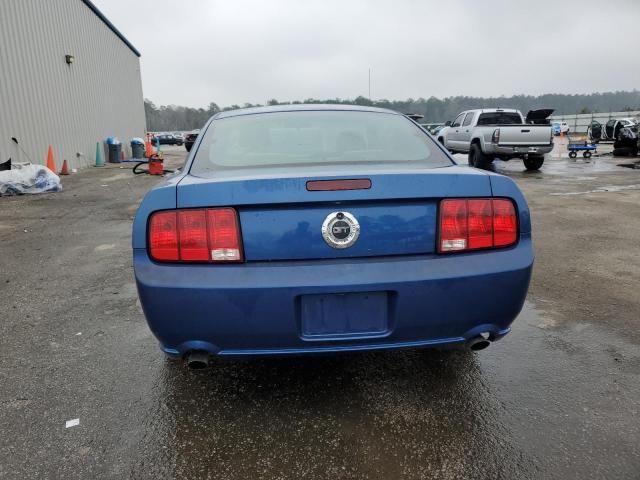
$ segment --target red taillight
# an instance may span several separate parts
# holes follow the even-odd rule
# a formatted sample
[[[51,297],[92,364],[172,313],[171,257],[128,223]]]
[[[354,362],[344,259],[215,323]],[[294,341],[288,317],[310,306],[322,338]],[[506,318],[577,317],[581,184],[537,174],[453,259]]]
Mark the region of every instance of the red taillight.
[[[212,261],[242,261],[242,254],[240,244],[240,235],[236,212],[230,208],[224,209],[212,209],[207,211],[207,215],[209,232],[209,248]]]
[[[440,205],[440,214],[438,250],[441,253],[503,247],[509,246],[517,242],[517,218],[514,204],[509,199],[444,199]]]
[[[173,211],[165,211],[154,214],[151,218],[149,225],[149,247],[153,258],[159,261],[174,261],[179,259],[177,225],[177,212]]]
[[[178,233],[179,241],[180,259],[186,261],[208,261],[210,258],[207,235],[207,225],[206,212],[203,210],[184,210],[178,212]]]
[[[492,218],[493,214],[492,207],[492,201],[485,199],[471,199],[467,201],[468,209],[468,231],[469,239],[468,248],[472,249],[489,248],[493,246],[493,223]]]
[[[440,209],[440,232],[439,251],[451,251],[466,250],[468,247],[468,239],[467,200],[446,200],[441,202]]]
[[[497,144],[499,143],[500,139],[500,129],[498,128],[496,129],[495,129],[492,135],[492,143]]]
[[[517,236],[517,220],[513,203],[505,199],[495,199],[493,202],[493,218],[494,240],[494,246],[499,247],[508,246],[516,242]]]
[[[231,208],[217,208],[213,209],[191,209],[156,212],[151,216],[148,235],[149,241],[149,252],[152,259],[162,262],[239,262],[243,260],[238,218],[236,211]]]

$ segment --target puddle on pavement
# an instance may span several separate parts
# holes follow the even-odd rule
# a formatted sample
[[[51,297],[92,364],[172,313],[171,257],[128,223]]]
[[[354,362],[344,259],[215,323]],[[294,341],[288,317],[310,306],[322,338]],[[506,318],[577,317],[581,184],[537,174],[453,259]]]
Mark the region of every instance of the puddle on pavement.
[[[515,159],[508,162],[495,161],[495,172],[508,174],[519,173],[525,176],[530,176],[538,174],[547,175],[565,175],[569,174],[573,176],[577,173],[580,174],[593,174],[624,171],[621,167],[617,166],[612,157],[596,157],[588,161],[579,160],[575,161],[567,159],[557,158],[547,158],[540,172],[527,172],[524,168],[521,161]]]
[[[133,477],[168,476],[198,478],[209,472],[220,478],[288,477],[356,478],[492,478],[589,477],[595,466],[607,466],[609,478],[626,476],[634,465],[627,460],[637,458],[640,433],[628,416],[638,417],[638,369],[627,367],[639,364],[636,348],[589,326],[580,330],[553,327],[554,322],[528,304],[514,324],[512,333],[483,352],[396,351],[324,357],[261,359],[220,363],[206,372],[190,372],[180,363],[169,361],[158,365],[139,454],[132,457],[145,459],[133,467]],[[616,463],[613,458],[627,459]]]
[[[587,176],[596,174],[615,172],[626,172],[630,169],[619,166],[620,158],[605,155],[596,157],[595,156],[588,160],[580,159],[574,160],[567,158],[555,157],[550,155],[545,158],[545,162],[540,171],[527,171],[524,167],[522,160],[518,159],[513,159],[509,161],[494,160],[487,170],[511,176],[533,177],[556,176],[562,176],[569,175],[575,179],[576,175]],[[467,165],[467,160],[465,155],[459,154],[454,155],[454,156],[459,165]]]
[[[633,184],[631,185],[624,185],[618,186],[610,185],[599,187],[595,189],[585,191],[571,192],[563,192],[551,193],[548,195],[557,196],[565,196],[580,195],[594,193],[616,193],[629,190],[640,190],[640,184]]]

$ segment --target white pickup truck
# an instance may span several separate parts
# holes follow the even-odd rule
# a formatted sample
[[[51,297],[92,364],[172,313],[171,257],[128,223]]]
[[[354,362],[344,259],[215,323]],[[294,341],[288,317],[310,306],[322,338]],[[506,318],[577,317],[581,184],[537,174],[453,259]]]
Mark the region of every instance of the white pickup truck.
[[[452,153],[467,153],[469,165],[480,168],[486,167],[496,158],[507,160],[521,157],[527,170],[538,170],[543,164],[545,154],[553,150],[553,137],[552,128],[548,119],[553,110],[547,109],[530,111],[525,118],[517,109],[478,109],[461,112],[453,122],[447,122],[448,126],[439,132],[437,138]]]

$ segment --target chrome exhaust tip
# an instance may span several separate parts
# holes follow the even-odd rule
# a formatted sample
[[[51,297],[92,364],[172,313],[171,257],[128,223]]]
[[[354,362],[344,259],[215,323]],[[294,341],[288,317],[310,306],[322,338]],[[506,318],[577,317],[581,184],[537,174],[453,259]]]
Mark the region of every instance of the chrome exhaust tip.
[[[479,351],[487,348],[491,343],[488,339],[488,334],[487,337],[482,335],[478,335],[467,342],[469,349],[473,351]]]
[[[208,368],[210,364],[211,360],[211,356],[208,352],[199,350],[189,352],[186,358],[186,363],[189,368],[193,370],[200,370]]]

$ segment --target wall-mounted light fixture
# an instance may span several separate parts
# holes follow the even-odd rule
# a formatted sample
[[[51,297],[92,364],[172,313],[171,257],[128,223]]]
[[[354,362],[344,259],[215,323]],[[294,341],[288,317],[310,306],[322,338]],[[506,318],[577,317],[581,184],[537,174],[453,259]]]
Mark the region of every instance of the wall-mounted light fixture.
[[[74,57],[73,55],[67,54],[65,56],[65,60],[68,65],[69,63],[69,65],[73,63],[75,58]]]

